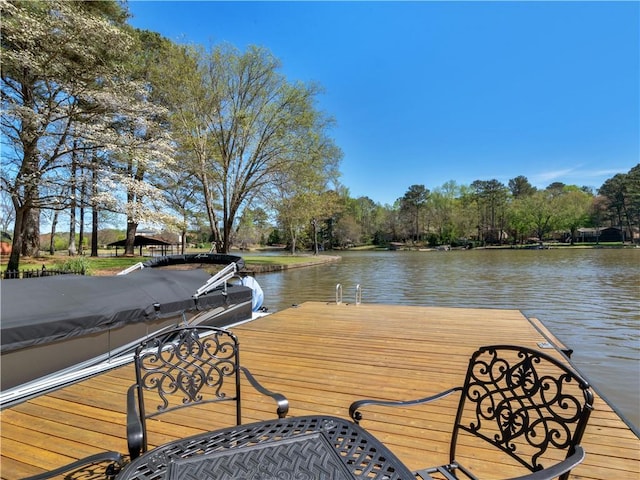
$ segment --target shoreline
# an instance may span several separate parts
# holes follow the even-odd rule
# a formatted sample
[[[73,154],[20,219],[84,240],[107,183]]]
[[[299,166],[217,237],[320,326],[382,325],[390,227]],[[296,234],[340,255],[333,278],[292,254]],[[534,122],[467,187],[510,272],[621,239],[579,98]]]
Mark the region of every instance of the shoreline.
[[[245,260],[245,267],[243,272],[254,274],[268,273],[288,270],[292,269],[326,264],[340,261],[342,257],[335,255],[320,255],[316,256],[309,256],[309,261],[298,262],[294,263],[279,263],[271,264],[255,263],[250,260]],[[299,258],[298,256],[289,258]]]
[[[398,245],[394,248],[384,248],[372,246],[364,246],[333,250],[337,255],[324,255],[302,254],[293,256],[289,254],[260,256],[261,250],[243,250],[230,252],[245,258],[245,264],[244,273],[253,274],[259,274],[275,272],[336,262],[341,260],[340,252],[352,252],[378,250],[383,251],[390,251],[439,252],[479,250],[488,251],[545,250],[628,249],[640,248],[640,244],[584,244],[572,245],[560,243],[545,243],[538,245],[516,246],[512,245],[492,246],[481,246],[470,249],[462,247],[452,247],[448,246],[432,247],[406,244]],[[82,259],[92,262],[93,259],[129,259],[116,265],[95,266],[88,264],[89,276],[103,276],[114,275],[137,262],[146,260],[153,257],[123,257],[107,256],[93,257],[79,256],[71,257],[61,252],[54,255],[46,255],[22,259],[20,270],[36,270],[42,268],[57,268],[60,263]],[[9,255],[1,255],[0,260],[0,273],[4,272]]]

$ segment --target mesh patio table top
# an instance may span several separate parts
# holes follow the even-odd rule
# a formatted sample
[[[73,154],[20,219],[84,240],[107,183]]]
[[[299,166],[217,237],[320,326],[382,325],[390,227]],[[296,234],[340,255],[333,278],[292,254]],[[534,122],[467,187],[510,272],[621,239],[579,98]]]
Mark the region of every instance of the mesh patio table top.
[[[315,479],[340,480],[363,479],[394,480],[413,480],[414,476],[382,443],[361,427],[347,420],[328,416],[306,416],[285,418],[242,425],[197,435],[169,443],[149,451],[126,466],[118,476],[118,480],[146,479],[167,480],[196,478],[200,480],[228,480]]]

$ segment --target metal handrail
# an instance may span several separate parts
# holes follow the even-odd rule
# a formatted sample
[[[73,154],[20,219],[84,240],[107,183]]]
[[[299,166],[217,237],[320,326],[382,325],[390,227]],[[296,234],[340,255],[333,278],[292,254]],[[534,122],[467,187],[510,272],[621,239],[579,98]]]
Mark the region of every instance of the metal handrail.
[[[144,267],[144,265],[141,261],[125,269],[117,274],[118,275],[126,275],[136,270],[145,268]]]
[[[338,283],[336,286],[335,300],[338,305],[342,304],[343,298],[343,289],[342,284]],[[360,284],[357,284],[355,294],[355,304],[358,305],[362,302],[362,289]]]
[[[225,294],[227,286],[226,282],[232,278],[236,275],[236,263],[231,263],[214,275],[202,286],[194,293],[193,298],[197,299],[201,296],[204,295],[218,287],[220,285],[224,283],[225,289]]]

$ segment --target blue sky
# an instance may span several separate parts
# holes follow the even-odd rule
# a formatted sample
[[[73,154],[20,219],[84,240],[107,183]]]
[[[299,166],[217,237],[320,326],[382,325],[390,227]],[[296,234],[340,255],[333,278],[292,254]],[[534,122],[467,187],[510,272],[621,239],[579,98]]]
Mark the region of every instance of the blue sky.
[[[540,189],[555,181],[597,188],[615,173],[625,173],[640,162],[640,2],[340,2],[129,1],[132,26],[157,32],[174,41],[208,46],[226,41],[243,50],[249,45],[266,46],[282,63],[282,71],[290,81],[314,81],[325,87],[317,106],[337,121],[331,135],[344,153],[341,181],[353,197],[366,196],[381,204],[391,204],[415,183],[434,189],[449,181],[467,185],[476,180],[496,179],[504,183],[521,174]]]

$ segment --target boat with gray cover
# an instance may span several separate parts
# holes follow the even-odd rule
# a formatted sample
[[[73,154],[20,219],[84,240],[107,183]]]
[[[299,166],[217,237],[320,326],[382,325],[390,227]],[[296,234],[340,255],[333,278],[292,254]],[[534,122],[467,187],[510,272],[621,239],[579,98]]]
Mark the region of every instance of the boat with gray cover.
[[[244,285],[229,283],[244,267],[244,261],[239,256],[212,254],[160,256],[113,276],[87,276],[67,275],[3,281],[1,300],[1,390],[0,405],[25,396],[20,393],[26,384],[49,379],[53,385],[66,375],[99,365],[103,368],[118,365],[118,360],[127,355],[142,338],[163,329],[186,323],[224,326],[252,319],[253,289]],[[175,264],[227,264],[223,269],[213,276],[202,268],[188,269],[159,269]]]

